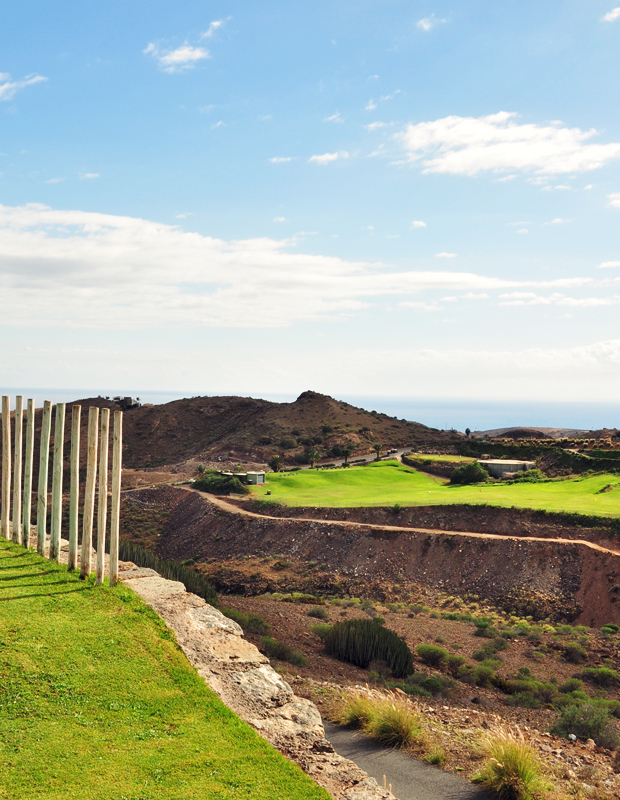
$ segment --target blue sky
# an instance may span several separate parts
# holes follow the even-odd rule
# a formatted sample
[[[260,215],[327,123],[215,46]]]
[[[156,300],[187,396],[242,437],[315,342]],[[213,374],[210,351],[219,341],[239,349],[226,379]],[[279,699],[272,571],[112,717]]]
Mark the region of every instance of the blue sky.
[[[382,395],[411,398],[613,401],[620,394],[620,6],[597,0],[538,2],[199,2],[23,2],[4,9],[0,45],[0,265],[3,301],[0,361],[6,385],[134,389],[196,393],[296,394],[308,388],[341,396]]]

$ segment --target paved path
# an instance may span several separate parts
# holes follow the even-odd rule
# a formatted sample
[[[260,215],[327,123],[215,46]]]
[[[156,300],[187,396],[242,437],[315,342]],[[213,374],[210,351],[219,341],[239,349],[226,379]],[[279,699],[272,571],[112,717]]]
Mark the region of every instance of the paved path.
[[[392,783],[392,792],[400,800],[492,800],[491,795],[458,776],[440,769],[399,751],[387,749],[368,737],[356,731],[340,727],[324,720],[325,734],[339,755],[351,760],[372,777],[382,786],[384,774],[388,785]]]
[[[557,543],[563,545],[580,545],[596,551],[620,557],[620,550],[610,549],[589,541],[580,539],[565,539],[561,538],[525,536],[514,536],[498,534],[460,531],[387,525],[340,520],[318,519],[299,517],[278,517],[248,511],[227,501],[220,497],[193,489],[189,489],[204,497],[212,503],[227,512],[254,518],[276,520],[280,521],[284,520],[296,522],[310,522],[321,525],[374,529],[403,532],[467,537],[472,538],[505,540],[523,542]]]

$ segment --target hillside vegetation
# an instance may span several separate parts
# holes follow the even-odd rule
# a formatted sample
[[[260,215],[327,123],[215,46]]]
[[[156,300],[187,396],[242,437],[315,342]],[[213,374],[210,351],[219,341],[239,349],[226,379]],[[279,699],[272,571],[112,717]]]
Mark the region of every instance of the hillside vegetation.
[[[328,800],[328,795],[224,706],[184,658],[164,622],[126,587],[94,587],[79,580],[62,567],[2,540],[0,544],[0,748],[0,797],[15,800],[24,798],[109,800],[183,800],[217,798]]]
[[[468,486],[452,486],[441,479],[403,466],[395,461],[385,461],[366,466],[335,470],[305,470],[297,472],[269,474],[266,485],[252,488],[254,495],[265,496],[267,491],[271,492],[271,500],[294,506],[350,507],[357,506],[386,506],[398,504],[405,506],[420,506],[466,504],[482,504],[594,515],[620,516],[620,476],[607,474],[538,483],[506,484],[501,482]]]

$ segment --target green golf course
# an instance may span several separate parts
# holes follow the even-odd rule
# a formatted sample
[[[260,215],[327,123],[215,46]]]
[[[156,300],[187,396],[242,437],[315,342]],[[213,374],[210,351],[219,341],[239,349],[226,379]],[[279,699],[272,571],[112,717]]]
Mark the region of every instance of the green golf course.
[[[255,495],[265,497],[267,490],[271,492],[270,500],[293,506],[349,507],[366,506],[419,506],[465,504],[482,504],[606,516],[620,516],[620,475],[605,474],[539,483],[505,484],[501,482],[466,486],[452,486],[445,480],[406,467],[395,461],[384,461],[367,466],[333,470],[302,470],[294,472],[268,474],[266,484],[252,489]]]

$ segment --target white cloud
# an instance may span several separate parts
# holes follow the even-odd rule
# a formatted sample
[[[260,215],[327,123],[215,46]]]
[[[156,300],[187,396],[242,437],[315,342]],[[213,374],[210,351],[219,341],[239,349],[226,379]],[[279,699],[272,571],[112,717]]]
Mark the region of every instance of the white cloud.
[[[545,305],[553,305],[569,307],[596,307],[616,305],[620,304],[620,296],[593,297],[577,298],[567,296],[561,293],[554,293],[548,296],[544,296],[531,292],[513,292],[499,295],[502,300],[499,305],[504,306]]]
[[[80,180],[89,180],[96,179],[100,177],[100,173],[85,173],[80,175]]]
[[[277,223],[282,223],[286,221],[286,219],[287,218],[279,216],[281,217],[276,217],[272,220]]]
[[[365,111],[370,111],[374,110],[378,107],[377,106],[374,100],[370,99],[365,107]]]
[[[219,120],[219,121],[211,125],[211,129],[213,130],[218,128],[221,127],[225,126],[225,123],[221,120]]]
[[[436,19],[433,13],[430,17],[424,18],[419,20],[416,24],[417,27],[426,32],[428,32],[437,25],[445,23],[448,21],[445,19]]]
[[[401,91],[402,90],[398,89],[396,90],[390,94],[380,97],[380,101],[388,101],[394,99]]]
[[[542,174],[554,174],[582,172],[600,168],[613,159],[620,158],[620,143],[592,144],[586,142],[598,133],[594,130],[584,131],[577,128],[520,124],[514,121],[515,113],[501,112],[478,118],[452,116],[429,122],[408,125],[396,138],[408,153],[409,162],[421,161],[425,172],[471,175],[486,171],[503,172],[530,171]]]
[[[571,191],[572,187],[568,185],[557,185],[553,188],[556,190]]]
[[[272,115],[270,114],[267,114],[263,115],[259,115],[258,119],[261,121],[266,121],[272,119]]]
[[[593,184],[589,184],[583,187],[584,191],[592,190],[593,188]]]
[[[439,311],[444,309],[436,303],[428,303],[421,301],[407,301],[405,302],[398,303],[398,307],[403,308],[407,308],[429,312],[434,312]]]
[[[377,121],[363,126],[365,128],[370,132],[383,128],[387,126],[387,123],[381,121]]]
[[[615,208],[620,208],[620,193],[607,194],[607,198],[609,201],[608,205]]]
[[[324,118],[323,122],[327,122],[342,123],[344,122],[343,118],[340,116],[339,112],[336,112],[336,113],[328,117]]]
[[[530,231],[526,228],[519,228],[521,229],[517,229],[516,233],[522,235],[530,233],[528,232]]]
[[[194,68],[197,62],[210,58],[209,52],[205,49],[201,47],[194,47],[187,42],[173,50],[167,50],[161,49],[160,45],[156,43],[150,43],[143,51],[144,54],[151,54],[158,62],[163,71],[169,73],[181,73]]]
[[[292,159],[292,157],[273,157],[268,159],[269,161],[270,162],[275,164],[282,163],[290,162]]]
[[[617,7],[612,10],[603,16],[601,21],[612,22],[616,21],[616,20],[620,19],[620,7]]]
[[[455,253],[445,252],[435,253],[435,258],[445,258],[449,259],[456,258],[457,254]]]
[[[410,224],[410,229],[415,229],[426,228],[427,224],[423,221],[419,220],[413,220]]]
[[[555,218],[549,222],[545,223],[547,225],[558,225],[570,223],[576,221],[573,219],[568,219],[556,217],[557,218]]]
[[[314,155],[309,158],[309,163],[316,163],[321,165],[325,165],[329,163],[337,160],[340,158],[347,159],[349,156],[348,152],[344,151],[333,153],[327,153],[320,155]]]
[[[32,74],[25,76],[22,80],[11,81],[11,77],[9,73],[0,73],[0,101],[10,101],[18,91],[29,86],[48,81],[48,78],[37,74]]]
[[[616,268],[620,267],[620,261],[605,261],[598,265],[598,268],[602,269],[611,268]]]
[[[201,39],[211,38],[218,29],[224,25],[225,20],[216,20],[211,22],[208,29],[201,35]]]
[[[65,181],[65,177],[59,177],[61,178],[56,178],[48,179],[45,183],[52,184],[56,184]]]
[[[178,326],[263,328],[292,326],[295,322],[349,316],[367,307],[381,296],[394,296],[404,301],[425,292],[439,291],[443,294],[522,291],[565,291],[594,283],[591,278],[570,278],[547,281],[515,281],[465,272],[421,271],[392,271],[378,264],[301,253],[296,249],[298,238],[276,240],[265,237],[238,241],[225,241],[148,220],[90,212],[57,210],[36,203],[20,207],[0,206],[0,292],[4,299],[3,325],[18,327],[60,327],[109,329],[174,327]],[[415,297],[415,301],[427,302],[426,298]]]

